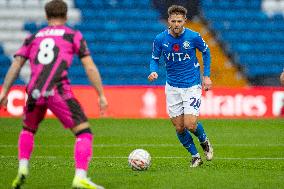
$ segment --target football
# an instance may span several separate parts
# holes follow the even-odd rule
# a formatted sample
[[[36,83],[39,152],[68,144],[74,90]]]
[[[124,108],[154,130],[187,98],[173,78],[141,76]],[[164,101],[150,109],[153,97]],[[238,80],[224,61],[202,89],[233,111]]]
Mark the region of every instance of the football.
[[[129,166],[134,170],[141,171],[146,170],[150,167],[151,163],[151,157],[149,153],[146,150],[142,149],[135,149],[129,154],[128,161]]]

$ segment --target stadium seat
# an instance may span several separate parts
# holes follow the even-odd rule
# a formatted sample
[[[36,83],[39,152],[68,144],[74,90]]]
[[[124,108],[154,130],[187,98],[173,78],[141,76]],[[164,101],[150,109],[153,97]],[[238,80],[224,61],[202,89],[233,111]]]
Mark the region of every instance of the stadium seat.
[[[8,2],[5,0],[0,0],[0,7],[7,7]]]
[[[28,21],[30,22],[26,22],[24,25],[24,30],[31,32],[29,33],[35,33],[33,32],[37,31],[38,27],[36,23],[32,21]]]
[[[22,0],[11,0],[8,2],[8,6],[12,8],[17,8],[15,7],[19,8],[17,7],[22,8],[24,5],[24,1]]]
[[[69,7],[69,12],[68,17],[71,23],[70,24],[81,31],[88,43],[91,54],[94,59],[97,66],[101,70],[104,84],[113,85],[144,85],[149,84],[147,80],[149,62],[151,57],[152,43],[156,35],[166,29],[166,25],[162,24],[159,20],[159,13],[153,8],[151,0],[138,0],[134,1],[122,0],[118,1],[106,0],[65,0]],[[43,10],[43,6],[49,0],[0,0],[0,35],[0,39],[4,48],[3,53],[12,56],[22,43],[23,38],[27,35],[28,32],[32,33],[45,26],[46,26],[45,17]],[[76,57],[70,70],[70,79],[73,84],[89,84],[89,83],[78,57]],[[154,84],[164,84],[165,80],[164,68],[162,65],[161,69],[160,80]],[[5,59],[0,59],[3,63]],[[16,32],[21,30],[25,32]],[[14,4],[13,8],[10,7]]]
[[[12,57],[18,48],[22,45],[23,41],[28,35],[29,32],[34,32],[38,29],[46,25],[45,19],[45,15],[43,7],[48,0],[0,0],[0,43],[1,41],[0,50],[0,61],[1,67],[0,78],[4,78],[4,76],[9,67],[11,62],[9,57]],[[65,1],[69,7],[69,11],[68,16],[71,22],[78,22],[80,19],[80,11],[79,11],[73,7],[74,3],[73,4],[74,0],[65,0]],[[18,84],[23,84],[23,82],[18,78],[15,83]],[[0,86],[3,82],[3,79],[1,79]],[[6,57],[5,59],[2,57]]]
[[[226,51],[233,55],[235,63],[241,67],[248,78],[250,78],[253,84],[254,78],[258,79],[262,76],[265,78],[270,76],[275,78],[275,83],[271,83],[271,85],[278,85],[278,79],[276,79],[282,71],[284,67],[284,61],[283,57],[284,49],[283,45],[284,39],[284,22],[283,15],[276,14],[275,16],[267,15],[267,12],[263,12],[261,8],[261,0],[249,0],[251,1],[244,0],[224,1],[218,0],[214,1],[210,0],[202,0],[202,8],[203,14],[209,23],[211,29],[215,31],[218,38],[224,45]]]
[[[81,10],[81,22],[75,25],[75,28],[81,30],[88,44],[94,60],[100,71],[103,79],[103,83],[109,85],[144,85],[149,84],[147,80],[148,70],[148,65],[151,57],[152,43],[156,34],[164,30],[167,27],[159,22],[159,13],[151,7],[151,2],[147,0],[127,1],[129,0],[114,1],[96,0],[98,1],[84,0],[86,1],[75,0],[75,6]],[[87,79],[74,80],[77,76],[72,76],[74,81],[78,84],[87,84],[89,83]],[[77,69],[83,69],[82,67],[76,66],[76,69],[70,69],[70,75],[75,74]],[[164,84],[165,75],[161,74],[160,84]],[[80,63],[78,59],[72,64],[77,65]]]

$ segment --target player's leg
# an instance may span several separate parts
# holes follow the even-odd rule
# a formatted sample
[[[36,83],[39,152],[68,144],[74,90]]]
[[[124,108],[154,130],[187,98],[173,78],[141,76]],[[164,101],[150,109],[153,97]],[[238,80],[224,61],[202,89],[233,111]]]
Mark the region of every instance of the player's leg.
[[[93,189],[100,189],[104,188],[98,185],[97,185],[91,181],[87,178],[87,173],[89,164],[92,157],[92,153],[93,135],[86,117],[79,103],[75,98],[65,99],[61,97],[61,95],[56,93],[54,96],[49,98],[48,105],[49,109],[57,116],[65,128],[69,128],[74,134],[76,138],[74,149],[75,171],[75,175],[72,184],[72,188]]]
[[[173,118],[171,118],[171,120],[176,129],[177,136],[182,145],[184,146],[191,155],[193,160],[197,158],[201,160],[200,156],[193,141],[193,139],[189,132],[184,126],[183,121],[184,123],[183,115],[178,116]],[[200,164],[196,164],[198,162],[195,163],[197,166]],[[202,161],[199,162],[202,163]]]
[[[30,157],[33,150],[34,144],[34,133],[31,132],[27,130],[23,129],[20,134],[19,136],[18,143],[18,157],[19,163],[18,172],[16,178],[13,180],[12,184],[12,188],[15,189],[19,189],[24,183],[29,171],[29,169],[28,169]]]
[[[29,161],[33,150],[34,144],[34,136],[38,128],[39,123],[41,122],[46,112],[46,108],[44,105],[38,106],[36,106],[34,101],[29,98],[26,105],[24,109],[24,118],[23,123],[24,125],[22,130],[20,133],[18,141],[18,152],[19,166],[17,175],[15,179],[13,180],[12,184],[12,188],[15,189],[20,189],[21,187],[24,183],[27,176],[29,172]]]
[[[213,159],[213,148],[206,134],[205,133],[205,132],[201,123],[199,122],[198,121],[197,126],[195,132],[192,133],[196,136],[197,136],[200,142],[200,144],[204,152],[206,159],[209,161]]]
[[[193,164],[191,164],[191,167],[195,167],[203,163],[194,143],[192,137],[188,131],[184,126],[184,110],[182,100],[182,94],[183,90],[175,87],[170,86],[167,84],[165,88],[167,107],[167,111],[176,130],[177,136],[182,145],[184,146],[191,155],[193,160],[192,162],[197,162]],[[197,157],[198,161],[194,160],[196,159]]]
[[[198,86],[194,86],[190,88],[189,88],[187,93],[186,94],[186,99],[190,99],[183,102],[185,115],[184,118],[184,124],[187,129],[197,137],[202,147],[207,160],[212,160],[213,156],[213,149],[201,123],[199,121],[198,123],[199,110],[201,102],[201,88]]]
[[[73,128],[71,128],[71,130],[74,134],[76,136],[76,140],[74,148],[75,170],[75,175],[72,184],[73,188],[80,188],[99,189],[103,189],[103,187],[96,184],[91,181],[87,178],[87,173],[90,161],[91,160],[93,151],[92,152],[93,136],[88,122],[84,122],[84,123],[78,125]]]
[[[193,115],[187,115],[189,114],[185,115],[185,127],[192,133],[197,137],[204,152],[206,159],[209,161],[213,159],[213,148],[202,126],[200,122],[197,122],[196,124],[197,117]]]
[[[204,151],[208,153],[208,158],[206,154],[206,156],[207,160],[211,160],[213,157],[213,149],[206,134],[202,125],[200,122],[197,122],[197,116],[187,114],[186,116],[185,114],[185,127],[192,133],[197,137]]]
[[[197,121],[198,117],[194,115],[189,114],[185,114],[184,119],[184,123],[186,128],[197,137],[200,143],[204,143],[207,138],[206,134],[203,127],[202,126],[199,122],[197,124]]]

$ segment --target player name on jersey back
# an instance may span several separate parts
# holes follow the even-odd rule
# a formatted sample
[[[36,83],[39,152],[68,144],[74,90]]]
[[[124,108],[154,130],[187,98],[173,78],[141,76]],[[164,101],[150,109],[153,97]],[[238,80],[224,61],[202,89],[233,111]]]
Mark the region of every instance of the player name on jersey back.
[[[65,32],[65,29],[46,29],[48,30],[40,31],[38,32],[35,37],[39,37],[50,36],[63,36]]]

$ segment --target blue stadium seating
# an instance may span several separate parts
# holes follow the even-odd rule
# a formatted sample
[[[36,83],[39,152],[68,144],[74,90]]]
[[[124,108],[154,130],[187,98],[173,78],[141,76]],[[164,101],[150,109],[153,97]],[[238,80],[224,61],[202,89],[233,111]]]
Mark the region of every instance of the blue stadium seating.
[[[4,50],[2,46],[0,44],[0,56],[4,54]]]
[[[223,42],[228,52],[234,55],[235,62],[240,65],[246,75],[252,80],[255,78],[263,78],[273,76],[279,76],[279,75],[284,67],[284,20],[283,16],[277,15],[271,18],[266,15],[261,9],[261,0],[232,0],[228,1],[216,0],[202,0],[202,10],[204,16],[209,23],[210,27],[215,31],[218,39]],[[280,82],[276,81],[273,85]]]
[[[167,27],[159,21],[159,14],[151,5],[151,1],[147,0],[139,0],[133,1],[123,0],[117,1],[95,0],[74,0],[74,4],[81,12],[81,22],[72,26],[76,29],[80,29],[88,43],[89,48],[92,56],[101,73],[103,79],[103,83],[107,85],[148,85],[147,77],[149,73],[149,62],[151,58],[152,43],[156,35],[164,30]],[[84,85],[89,83],[78,57],[75,57],[72,65],[69,71],[69,76],[72,84],[82,84]],[[24,29],[33,33],[47,24],[38,25],[34,22],[25,22]],[[159,75],[159,80],[153,85],[160,85],[165,83],[165,73],[164,66],[161,64],[161,72]]]
[[[29,31],[31,33],[35,33],[38,29],[38,27],[36,23],[31,21],[29,21],[25,23],[24,26],[24,30]]]
[[[103,83],[109,85],[148,85],[147,77],[149,73],[149,62],[151,57],[152,43],[156,35],[164,30],[167,27],[159,22],[159,15],[151,5],[150,1],[144,0],[131,1],[125,0],[118,1],[92,0],[84,0],[86,1],[75,0],[75,6],[81,10],[81,22],[75,25],[75,28],[80,30],[83,34],[88,43],[93,58],[101,73],[103,79]],[[88,84],[87,78],[83,76],[84,72],[78,71],[84,69],[80,65],[80,61],[76,58],[73,64],[73,68],[70,68],[70,79],[73,84]],[[160,78],[155,84],[160,85],[165,83],[165,77],[164,68],[162,64]],[[76,76],[77,72],[81,76]],[[85,80],[81,78],[86,78]]]
[[[5,57],[4,51],[2,46],[0,44],[0,66],[1,64],[0,69],[0,84],[2,84],[4,80],[4,77],[6,73],[8,70],[10,63],[11,63],[9,58],[6,55]]]
[[[0,69],[0,84],[3,84],[4,80],[4,78],[8,70],[10,65],[11,65],[11,61],[9,57],[4,54],[4,51],[2,46],[0,44],[0,66],[1,64]],[[20,80],[18,79],[13,83],[18,84],[22,84],[24,83]]]

